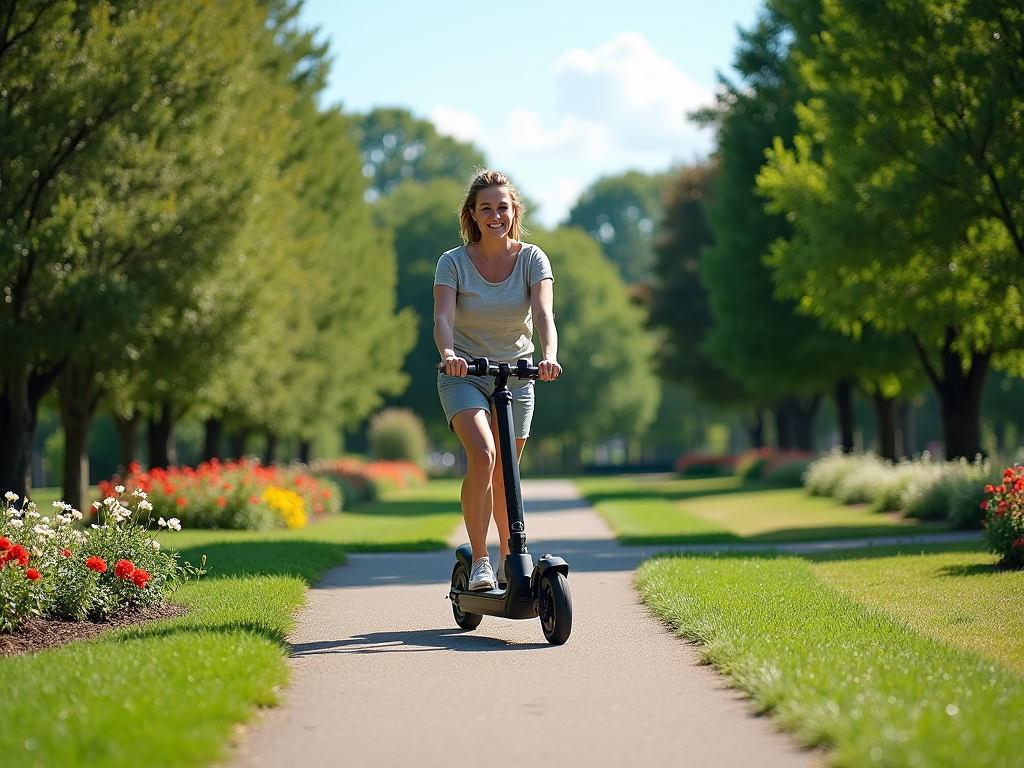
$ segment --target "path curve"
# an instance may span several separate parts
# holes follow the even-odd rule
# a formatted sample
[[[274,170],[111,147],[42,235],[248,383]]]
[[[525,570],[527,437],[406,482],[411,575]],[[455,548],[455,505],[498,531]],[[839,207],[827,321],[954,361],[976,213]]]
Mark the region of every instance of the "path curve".
[[[292,635],[292,680],[282,706],[264,711],[258,723],[241,733],[230,762],[235,768],[317,766],[449,766],[455,764],[503,765],[540,758],[567,766],[758,766],[762,768],[820,765],[820,754],[799,748],[790,737],[775,730],[768,718],[756,716],[750,703],[708,666],[699,665],[698,648],[672,635],[645,610],[633,585],[633,569],[648,553],[643,547],[620,547],[599,516],[579,496],[572,482],[564,480],[523,481],[530,549],[535,558],[547,550],[568,559],[574,611],[573,633],[567,644],[556,648],[545,643],[538,620],[514,621],[485,616],[479,629],[467,633],[456,628],[446,596],[453,552],[382,555],[352,554],[347,564],[331,570],[311,592]]]

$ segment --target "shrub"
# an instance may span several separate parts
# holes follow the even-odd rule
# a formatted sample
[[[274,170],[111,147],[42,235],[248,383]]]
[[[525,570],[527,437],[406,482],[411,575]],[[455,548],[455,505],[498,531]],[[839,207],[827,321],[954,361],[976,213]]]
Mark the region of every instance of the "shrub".
[[[347,499],[353,504],[377,500],[384,494],[392,490],[398,490],[421,485],[427,482],[426,474],[419,465],[405,461],[377,461],[367,463],[355,458],[349,457],[330,460],[319,460],[313,463],[311,470],[315,476],[329,478],[341,486]]]
[[[886,480],[892,472],[892,464],[872,453],[867,453],[851,456],[852,471],[845,474],[833,494],[836,499],[845,504],[859,504],[872,502],[878,493],[878,489],[886,484]]]
[[[723,476],[732,474],[735,468],[736,457],[729,455],[711,455],[695,452],[682,455],[677,460],[674,468],[676,473],[688,477],[704,477]]]
[[[912,478],[902,496],[902,509],[906,516],[929,520],[949,520],[958,528],[975,528],[980,526],[979,501],[984,498],[983,489],[992,472],[991,463],[979,456],[972,463],[963,458],[948,462],[932,462],[926,455],[920,463],[920,471]]]
[[[903,495],[909,485],[921,471],[921,463],[901,459],[897,464],[889,466],[887,471],[878,474],[871,501],[871,512],[889,512],[901,510],[903,503]]]
[[[804,476],[812,459],[808,457],[801,458],[786,458],[775,463],[767,462],[763,471],[765,479],[773,485],[784,487],[800,487]]]
[[[221,462],[215,459],[193,468],[187,467],[174,467],[141,472],[138,464],[132,464],[123,482],[130,492],[136,488],[146,492],[158,515],[179,517],[188,527],[203,528],[259,530],[275,527],[302,527],[310,514],[316,517],[341,510],[342,494],[339,488],[328,480],[314,478],[300,465],[286,467],[261,465],[258,461],[249,460]],[[265,495],[271,486],[295,494],[301,502],[301,516],[297,507],[284,503],[276,505],[271,501],[283,498],[278,494]],[[116,475],[111,482],[100,482],[100,489],[106,495],[110,494],[114,485],[123,481]]]
[[[134,492],[134,511],[120,499],[125,490],[121,485],[111,495],[94,505],[99,522],[82,531],[73,524],[84,515],[63,502],[54,502],[54,517],[41,515],[34,502],[19,501],[18,495],[8,492],[0,507],[0,632],[11,632],[29,615],[75,620],[101,619],[125,609],[159,604],[181,581],[204,572],[189,565],[179,566],[177,553],[164,551],[157,540],[159,530],[150,534],[152,506],[141,489]],[[180,530],[180,521],[159,519],[159,527]]]
[[[408,408],[385,408],[370,419],[369,440],[371,454],[378,460],[391,461],[407,461],[419,466],[425,466],[427,455],[427,439],[422,420]]]
[[[857,468],[857,455],[843,453],[842,449],[838,446],[809,464],[804,477],[804,486],[811,495],[834,497],[842,481]]]
[[[735,467],[735,474],[744,482],[763,478],[763,470],[767,465],[773,453],[772,449],[766,447],[758,449],[753,449],[743,454],[737,459]]]
[[[1016,466],[1004,471],[1002,479],[998,485],[988,484],[983,489],[987,499],[978,506],[985,516],[983,523],[985,541],[990,551],[1000,557],[1000,563],[1005,566],[1017,568],[1024,568],[1024,467]]]

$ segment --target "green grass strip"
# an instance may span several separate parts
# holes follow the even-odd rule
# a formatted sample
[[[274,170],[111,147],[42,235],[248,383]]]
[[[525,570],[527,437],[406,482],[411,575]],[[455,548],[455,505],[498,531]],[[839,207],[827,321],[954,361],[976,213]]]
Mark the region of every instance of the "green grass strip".
[[[251,533],[235,531],[187,531],[160,539],[179,548],[184,558],[196,564],[205,553],[210,573],[200,581],[185,584],[172,599],[190,609],[184,617],[128,628],[98,638],[27,656],[0,660],[0,718],[4,768],[56,766],[63,768],[154,768],[206,765],[224,756],[223,747],[237,723],[249,720],[258,706],[273,705],[288,676],[286,636],[293,626],[292,614],[305,600],[305,591],[327,569],[344,561],[346,551],[404,551],[443,547],[460,518],[457,482],[444,481],[402,493],[300,530]]]
[[[727,554],[666,556],[646,561],[636,576],[645,601],[664,622],[702,646],[704,658],[730,676],[738,687],[750,693],[760,710],[769,711],[807,745],[823,745],[831,750],[834,764],[841,766],[946,766],[951,765],[1020,766],[1020,740],[1024,727],[1024,682],[1008,669],[975,653],[951,647],[917,632],[903,619],[866,606],[817,577],[808,561],[795,557]]]
[[[687,478],[653,481],[621,476],[595,478],[576,478],[576,483],[581,492],[603,517],[623,544],[675,545],[741,542],[762,544],[908,535],[949,529],[947,524],[924,522],[871,512],[865,507],[849,507],[830,499],[810,496],[800,489],[767,488],[762,485],[743,485],[736,477],[692,479]]]

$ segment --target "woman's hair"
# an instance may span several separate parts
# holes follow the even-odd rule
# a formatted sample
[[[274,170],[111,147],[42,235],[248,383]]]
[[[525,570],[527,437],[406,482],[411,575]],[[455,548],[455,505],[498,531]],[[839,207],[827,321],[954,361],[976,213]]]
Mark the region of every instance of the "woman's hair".
[[[482,170],[472,180],[467,188],[465,197],[459,212],[461,235],[465,244],[475,243],[481,239],[481,232],[472,215],[475,208],[478,194],[483,190],[495,187],[507,188],[512,204],[512,220],[508,235],[514,240],[519,240],[523,234],[529,234],[522,223],[525,206],[519,193],[505,175],[496,171]]]

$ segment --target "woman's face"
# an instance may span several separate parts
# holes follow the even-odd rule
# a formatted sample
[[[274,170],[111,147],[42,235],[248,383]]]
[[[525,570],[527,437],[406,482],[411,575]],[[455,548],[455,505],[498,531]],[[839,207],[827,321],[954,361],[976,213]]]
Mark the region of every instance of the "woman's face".
[[[498,238],[508,237],[514,218],[514,210],[512,198],[507,187],[490,187],[480,191],[477,195],[473,216],[481,232],[481,238],[493,237]]]

